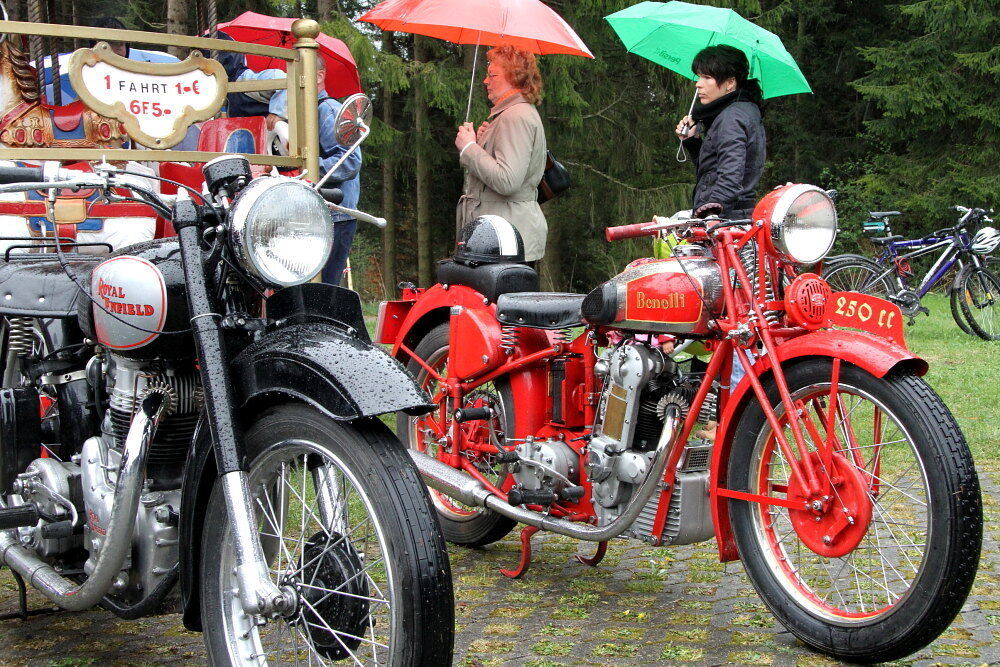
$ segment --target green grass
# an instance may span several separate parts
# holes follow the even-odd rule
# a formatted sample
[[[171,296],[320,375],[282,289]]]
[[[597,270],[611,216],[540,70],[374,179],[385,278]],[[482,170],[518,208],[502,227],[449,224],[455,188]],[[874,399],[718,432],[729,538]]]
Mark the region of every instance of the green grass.
[[[948,298],[944,295],[930,294],[922,302],[931,311],[930,316],[920,315],[913,326],[907,326],[905,332],[908,346],[929,363],[930,369],[925,379],[941,397],[958,421],[978,466],[1000,468],[1000,420],[996,417],[1000,404],[1000,341],[986,341],[964,333],[952,319]]]

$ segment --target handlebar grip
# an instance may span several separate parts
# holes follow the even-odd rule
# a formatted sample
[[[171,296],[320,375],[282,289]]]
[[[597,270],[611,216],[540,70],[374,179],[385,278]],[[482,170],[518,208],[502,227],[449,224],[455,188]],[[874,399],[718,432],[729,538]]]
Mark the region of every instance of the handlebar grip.
[[[23,183],[21,182],[31,183],[42,182],[44,177],[42,167],[0,166],[0,184]]]
[[[605,229],[605,237],[608,242],[613,241],[646,236],[655,236],[663,226],[655,222],[645,222],[636,224],[609,227]]]
[[[344,192],[339,188],[322,188],[317,191],[327,201],[334,204],[341,204],[344,198]]]

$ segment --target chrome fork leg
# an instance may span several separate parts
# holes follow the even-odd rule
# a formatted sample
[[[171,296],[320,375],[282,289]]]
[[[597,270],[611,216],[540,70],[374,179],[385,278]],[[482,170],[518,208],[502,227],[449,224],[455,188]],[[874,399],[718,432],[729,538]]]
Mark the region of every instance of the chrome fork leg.
[[[236,471],[220,476],[232,534],[240,601],[244,611],[250,614],[286,614],[295,611],[296,597],[293,590],[279,588],[272,580],[260,541],[260,537],[254,521],[255,513],[246,472]]]

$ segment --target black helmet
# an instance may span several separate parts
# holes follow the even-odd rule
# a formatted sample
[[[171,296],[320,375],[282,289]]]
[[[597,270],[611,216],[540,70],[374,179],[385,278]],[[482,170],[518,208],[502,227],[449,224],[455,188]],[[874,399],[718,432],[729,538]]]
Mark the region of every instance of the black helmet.
[[[493,263],[520,263],[524,261],[524,245],[521,235],[513,225],[502,217],[495,215],[483,215],[465,225],[460,232],[454,257],[454,261],[470,265]]]

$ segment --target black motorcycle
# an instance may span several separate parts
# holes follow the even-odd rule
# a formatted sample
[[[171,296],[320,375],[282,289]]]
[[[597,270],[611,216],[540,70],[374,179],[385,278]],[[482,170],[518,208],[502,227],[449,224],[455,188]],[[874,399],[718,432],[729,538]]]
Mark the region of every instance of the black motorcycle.
[[[404,449],[376,415],[401,411],[420,415],[430,409],[427,397],[392,358],[371,345],[356,292],[307,281],[322,268],[332,247],[331,209],[342,196],[281,175],[253,178],[246,158],[226,155],[204,165],[205,193],[183,191],[172,202],[123,171],[104,164],[90,174],[58,168],[0,167],[0,192],[98,188],[111,200],[122,187],[172,221],[179,237],[155,240],[96,258],[60,242],[8,251],[0,267],[3,383],[0,400],[0,561],[65,610],[81,610],[100,604],[125,618],[140,618],[174,599],[178,581],[186,628],[202,631],[213,664],[351,661],[355,664],[450,664],[453,647],[453,600],[447,552],[424,486]],[[336,122],[346,146],[363,141],[371,109],[364,98],[346,105]]]

